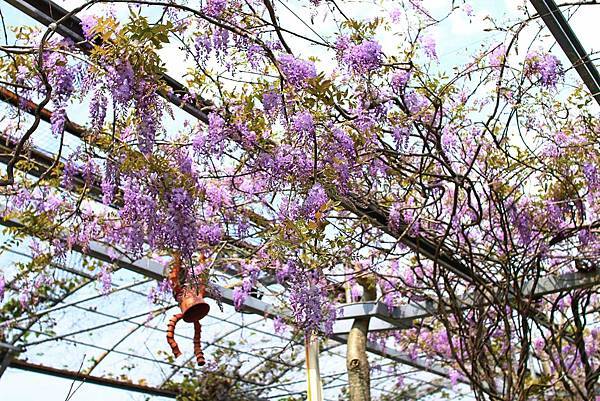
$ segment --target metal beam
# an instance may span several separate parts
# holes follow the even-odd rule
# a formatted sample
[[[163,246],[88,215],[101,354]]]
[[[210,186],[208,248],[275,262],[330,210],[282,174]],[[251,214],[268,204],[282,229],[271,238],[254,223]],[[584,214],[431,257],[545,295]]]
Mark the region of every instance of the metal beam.
[[[111,379],[90,375],[79,372],[70,371],[27,362],[22,360],[16,359],[11,362],[9,366],[16,369],[33,372],[71,380],[90,383],[98,385],[110,387],[118,389],[136,392],[148,395],[157,396],[175,399],[178,392],[158,388]]]
[[[0,342],[0,351],[0,355],[2,358],[0,362],[0,379],[15,356],[24,350],[20,347],[17,347],[13,345],[8,343]]]
[[[530,0],[532,4],[568,58],[588,89],[590,93],[600,106],[600,74],[568,22],[557,5],[554,0]]]
[[[367,302],[342,305],[338,309],[339,315],[334,326],[334,333],[339,334],[349,333],[353,319],[367,317],[372,319],[369,326],[369,331],[401,330],[412,327],[415,320],[431,317],[443,312],[432,300],[421,302],[416,302],[391,308],[380,302]],[[585,288],[590,288],[600,285],[600,271],[592,272],[574,272],[557,275],[552,275],[528,282],[524,285],[521,293],[523,297],[528,298],[538,299],[548,295]],[[466,296],[461,300],[462,308],[467,309],[473,307],[475,301]],[[511,300],[514,300],[514,296],[510,296]]]

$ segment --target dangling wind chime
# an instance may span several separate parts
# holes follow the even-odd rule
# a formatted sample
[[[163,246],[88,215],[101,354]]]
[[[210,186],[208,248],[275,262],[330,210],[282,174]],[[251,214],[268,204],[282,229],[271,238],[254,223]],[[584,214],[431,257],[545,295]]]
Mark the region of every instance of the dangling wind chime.
[[[167,340],[176,359],[181,353],[174,337],[174,333],[175,327],[181,318],[186,322],[194,324],[194,335],[193,339],[194,351],[197,362],[200,366],[204,365],[205,361],[200,342],[201,334],[201,326],[199,321],[208,314],[210,307],[204,300],[205,290],[205,284],[203,279],[199,278],[188,280],[187,270],[182,268],[181,257],[179,253],[175,253],[170,273],[168,277],[173,291],[173,295],[175,299],[179,304],[181,312],[172,316],[169,322],[167,332]]]

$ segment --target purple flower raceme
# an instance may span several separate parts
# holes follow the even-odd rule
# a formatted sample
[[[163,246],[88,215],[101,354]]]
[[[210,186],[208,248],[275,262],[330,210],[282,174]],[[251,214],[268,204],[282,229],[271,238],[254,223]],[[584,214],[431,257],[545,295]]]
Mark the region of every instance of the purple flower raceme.
[[[241,286],[236,286],[233,291],[234,308],[239,311],[244,304],[247,298],[252,290],[256,285],[260,271],[260,268],[253,262],[249,262],[251,263],[246,263],[241,266],[242,270],[243,278]]]
[[[74,179],[78,172],[78,170],[75,164],[72,160],[65,161],[61,178],[61,184],[68,190],[74,189]]]
[[[111,94],[117,105],[124,106],[132,99],[134,93],[135,75],[132,67],[128,60],[118,60],[112,65],[106,66],[107,72],[106,82]]]
[[[533,229],[532,231],[533,222],[527,208],[529,203],[528,199],[524,198],[517,205],[514,201],[510,203],[507,209],[510,221],[516,229],[520,245],[527,246],[532,243]]]
[[[226,122],[219,114],[213,112],[208,114],[208,129],[205,131],[200,131],[193,140],[193,146],[196,151],[203,152],[216,155],[221,156],[225,148],[225,140],[229,134]]]
[[[307,84],[307,81],[316,77],[317,75],[316,68],[313,62],[295,58],[292,54],[281,54],[278,59],[280,70],[287,82],[294,87],[298,89],[304,88]]]
[[[420,39],[420,42],[423,47],[425,54],[428,58],[437,60],[438,58],[436,48],[436,43],[432,36],[425,36]]]
[[[0,302],[4,299],[6,283],[5,279],[3,275],[0,275]]]
[[[287,325],[283,319],[279,316],[277,316],[273,321],[273,329],[276,334],[281,335],[288,329]]]
[[[554,88],[564,73],[562,67],[562,65],[556,56],[539,52],[531,52],[526,56],[525,63],[525,75],[539,77],[540,84],[547,88]]]
[[[600,173],[597,166],[593,163],[585,163],[583,166],[583,173],[588,183],[588,188],[589,186],[590,191],[600,191]]]
[[[472,16],[474,15],[474,11],[472,5],[468,3],[465,3],[463,7],[463,9],[467,16]]]
[[[392,136],[394,140],[397,150],[404,149],[408,147],[410,136],[411,128],[407,126],[396,126],[392,128]]]
[[[506,49],[506,45],[502,44],[498,46],[490,53],[489,58],[489,62],[490,66],[496,68],[500,68],[503,63],[505,62],[507,49]]]
[[[338,51],[341,55],[341,59],[345,64],[349,66],[351,70],[358,74],[362,74],[374,71],[380,68],[382,64],[383,55],[381,45],[377,42],[373,40],[366,40],[359,44],[353,44],[343,37],[340,37],[336,43]]]
[[[277,275],[279,282],[289,287],[289,302],[296,325],[308,334],[318,332],[323,332],[326,334],[331,334],[336,315],[336,309],[328,298],[327,281],[319,269],[306,270],[291,262],[285,264],[287,267],[285,272]]]
[[[268,115],[272,117],[276,115],[281,107],[282,103],[282,95],[274,91],[270,91],[264,93],[262,97],[262,101],[263,107],[265,111]]]
[[[112,272],[109,266],[105,264],[103,264],[100,269],[100,271],[98,274],[98,278],[100,281],[102,287],[101,288],[101,292],[103,295],[107,295],[111,291],[112,285]]]
[[[151,288],[147,296],[149,303],[154,304],[158,303],[161,300],[167,300],[172,290],[169,281],[165,279],[160,281],[156,286]]]
[[[93,31],[96,26],[97,26],[98,22],[97,17],[92,15],[86,15],[81,18],[81,26],[84,36],[85,40],[91,40],[93,37]]]
[[[397,23],[399,23],[401,18],[403,15],[403,13],[401,9],[399,8],[395,8],[391,10],[389,14],[392,21],[392,22]]]
[[[211,224],[200,224],[198,231],[198,239],[203,242],[209,245],[214,245],[218,244],[221,240],[223,236],[223,231],[221,225],[217,223]]]
[[[158,209],[157,204],[154,198],[155,194],[152,188],[142,185],[138,179],[133,177],[127,177],[122,185],[123,197],[123,206],[119,211],[120,227],[117,227],[116,233],[120,241],[127,249],[135,254],[141,253],[145,240],[145,233],[155,226],[158,216]],[[154,235],[149,235],[148,240],[152,246],[154,243]]]
[[[391,86],[394,91],[398,93],[402,92],[406,86],[412,75],[412,73],[409,69],[409,71],[402,70],[394,74],[391,81]]]
[[[390,229],[396,232],[400,231],[403,224],[402,207],[401,203],[398,202],[393,204],[390,210],[388,217],[388,225]]]
[[[89,108],[92,129],[96,131],[100,131],[104,123],[106,117],[107,105],[108,101],[106,97],[103,93],[96,91],[91,100]]]
[[[21,289],[20,294],[18,299],[20,304],[23,309],[28,309],[29,305],[31,304],[32,300],[31,288],[29,286],[25,286]]]
[[[107,205],[113,202],[115,193],[118,186],[119,176],[119,170],[115,162],[109,159],[107,159],[105,167],[105,173],[101,183],[101,187],[103,195],[102,202]]]
[[[331,131],[336,142],[336,150],[341,150],[346,156],[350,157],[355,154],[355,145],[353,140],[346,132],[346,131],[341,128],[337,127],[332,127]]]
[[[204,12],[208,15],[212,17],[219,17],[225,10],[227,6],[227,0],[208,0],[204,8]]]
[[[161,235],[161,244],[165,247],[176,249],[180,251],[184,259],[190,258],[192,254],[196,249],[200,234],[194,213],[194,199],[188,190],[180,187],[172,189],[167,197],[167,210],[164,216],[155,228]]]
[[[59,108],[64,108],[68,100],[71,96],[74,90],[75,74],[76,70],[74,66],[70,65],[65,55],[57,52],[45,52],[43,56],[43,64],[47,74],[48,80],[52,88],[52,99]]]
[[[157,94],[155,85],[145,80],[141,80],[136,87],[134,94],[135,106],[138,112],[139,118],[139,122],[137,129],[138,147],[142,153],[147,155],[152,152],[156,135],[160,125],[160,120],[162,116],[162,112],[160,107],[159,98]]]
[[[66,112],[64,107],[61,106],[56,109],[53,112],[50,119],[51,125],[51,131],[53,135],[57,137],[63,134],[67,117]]]
[[[315,219],[318,212],[322,211],[322,209],[329,199],[323,187],[320,183],[316,183],[310,190],[301,208],[301,212],[304,217],[311,219]]]
[[[314,121],[311,113],[307,111],[302,111],[293,116],[292,121],[292,129],[302,137],[307,137],[308,135],[312,135],[315,131]]]

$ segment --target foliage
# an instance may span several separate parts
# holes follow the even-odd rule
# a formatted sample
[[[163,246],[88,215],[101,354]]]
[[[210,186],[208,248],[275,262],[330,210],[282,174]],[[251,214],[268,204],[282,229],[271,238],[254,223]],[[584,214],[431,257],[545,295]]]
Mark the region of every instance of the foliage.
[[[145,1],[103,2],[92,0],[73,11],[82,18],[83,43],[61,38],[51,28],[40,31],[18,26],[14,34],[17,45],[1,47],[0,80],[20,98],[10,111],[15,118],[5,124],[2,140],[8,147],[7,167],[2,176],[3,217],[21,223],[13,234],[39,236],[45,252],[28,267],[18,269],[12,285],[37,289],[21,308],[34,310],[45,292],[72,288],[73,283],[51,282],[35,288],[36,273],[52,272],[50,261],[100,240],[135,257],[171,255],[176,252],[183,256],[188,281],[207,276],[210,284],[222,280],[222,272],[235,272],[226,284],[233,285],[237,309],[256,293],[274,296],[296,330],[329,336],[346,289],[357,300],[366,276],[377,288],[378,299],[390,307],[426,300],[437,306],[435,315],[403,331],[373,334],[370,339],[448,368],[453,386],[460,380],[469,382],[477,399],[591,399],[600,372],[599,332],[591,317],[597,313],[599,299],[595,290],[581,289],[535,297],[525,287],[553,275],[597,270],[600,245],[600,122],[590,96],[575,84],[558,58],[522,34],[540,21],[524,7],[521,19],[504,24],[494,20],[491,29],[506,36],[502,42],[484,46],[456,65],[438,49],[431,32],[454,14],[474,11],[450,1],[442,17],[433,16],[420,1],[407,0],[390,10],[385,2],[376,16],[348,15],[343,4],[313,0],[297,6],[336,29],[312,33],[291,32],[283,25],[283,6],[266,1],[208,0],[198,7],[181,2]],[[223,364],[200,378],[184,378],[182,400],[210,399],[221,386],[230,387],[226,400],[246,399],[243,386]],[[168,49],[189,66],[185,88],[168,80],[161,52]],[[32,157],[39,148],[41,120],[48,120],[56,146],[45,165]],[[3,313],[22,313],[13,298],[3,304]],[[63,143],[73,134],[80,136],[73,149]],[[103,268],[100,278],[107,283],[111,269]]]

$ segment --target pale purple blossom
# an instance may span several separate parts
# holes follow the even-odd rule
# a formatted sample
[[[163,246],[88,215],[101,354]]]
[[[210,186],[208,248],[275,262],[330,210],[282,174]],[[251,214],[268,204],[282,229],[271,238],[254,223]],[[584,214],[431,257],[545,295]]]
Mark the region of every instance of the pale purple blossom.
[[[308,80],[316,77],[317,74],[315,65],[311,62],[296,58],[290,54],[283,54],[279,56],[278,60],[281,72],[288,83],[297,88],[302,88],[306,86]]]
[[[287,326],[284,320],[279,316],[278,316],[273,319],[273,329],[276,334],[280,335],[284,334],[287,329]]]
[[[94,37],[93,32],[94,28],[98,25],[97,17],[93,15],[86,15],[81,17],[81,26],[84,36],[85,40],[90,40]]]
[[[208,15],[212,17],[218,17],[223,13],[227,6],[227,0],[208,0],[205,7],[204,8],[204,12]]]
[[[437,59],[438,58],[436,48],[436,42],[432,36],[425,36],[420,39],[420,42],[423,47],[426,56],[431,59]]]
[[[542,86],[549,88],[554,88],[563,74],[564,74],[561,63],[556,56],[550,54],[538,52],[531,52],[526,56],[525,63],[525,75],[530,76],[537,76]]]
[[[377,42],[373,40],[366,40],[361,43],[356,45],[349,43],[338,42],[339,50],[342,50],[342,61],[352,69],[355,73],[365,73],[374,71],[381,67],[383,55],[381,45]],[[347,47],[345,49],[341,47],[342,45]]]
[[[498,68],[505,62],[507,49],[505,45],[503,44],[502,44],[498,46],[490,53],[488,60],[489,58],[489,63],[491,67]]]
[[[401,70],[393,75],[391,81],[391,86],[394,91],[398,93],[403,91],[406,86],[412,75],[411,71]]]
[[[98,274],[98,278],[101,284],[100,292],[104,295],[106,295],[110,293],[112,286],[112,271],[108,265],[104,264],[103,263]]]
[[[25,287],[21,289],[18,299],[20,304],[23,309],[27,309],[30,304],[32,300],[32,298],[31,289],[27,286],[25,286]]]
[[[274,91],[263,93],[262,97],[262,101],[263,107],[266,113],[270,116],[274,116],[278,112],[281,107],[282,101],[282,95]]]
[[[324,206],[328,201],[329,199],[323,187],[320,183],[316,183],[310,190],[301,208],[301,211],[304,216],[311,219],[314,219],[317,212],[322,210]]]
[[[315,129],[313,117],[311,113],[307,111],[302,111],[293,116],[292,121],[292,129],[303,137],[314,133]]]
[[[403,14],[401,9],[397,8],[395,8],[390,11],[390,17],[393,23],[399,23],[401,18]]]
[[[463,9],[466,15],[472,17],[474,14],[473,8],[471,4],[467,3],[465,3],[463,7]]]

